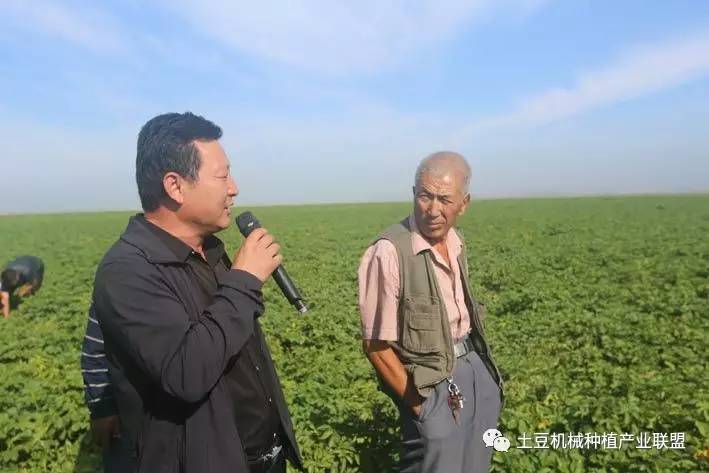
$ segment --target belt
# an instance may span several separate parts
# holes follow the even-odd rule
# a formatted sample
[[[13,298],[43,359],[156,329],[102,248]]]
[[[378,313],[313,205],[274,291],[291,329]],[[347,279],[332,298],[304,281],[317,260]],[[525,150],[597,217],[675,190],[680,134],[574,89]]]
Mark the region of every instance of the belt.
[[[470,333],[468,333],[457,343],[454,344],[453,350],[456,358],[459,358],[466,355],[470,352],[475,350],[474,344],[470,335]]]

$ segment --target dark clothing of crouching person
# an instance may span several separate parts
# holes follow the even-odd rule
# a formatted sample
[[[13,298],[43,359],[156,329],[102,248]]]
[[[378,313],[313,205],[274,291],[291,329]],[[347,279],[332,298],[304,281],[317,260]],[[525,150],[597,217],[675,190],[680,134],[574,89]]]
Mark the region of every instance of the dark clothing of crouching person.
[[[17,258],[7,264],[0,275],[0,306],[2,306],[3,317],[9,317],[11,305],[13,298],[19,298],[36,293],[42,285],[44,273],[44,264],[40,258],[33,256],[24,255]]]

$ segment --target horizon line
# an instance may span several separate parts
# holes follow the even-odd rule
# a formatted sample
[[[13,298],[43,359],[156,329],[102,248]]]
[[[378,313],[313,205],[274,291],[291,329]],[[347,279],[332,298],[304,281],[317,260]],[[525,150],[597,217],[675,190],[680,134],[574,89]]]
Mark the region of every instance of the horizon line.
[[[508,200],[538,200],[573,199],[616,197],[645,197],[660,196],[664,197],[701,196],[709,196],[709,189],[703,190],[680,192],[641,192],[637,193],[631,192],[604,193],[556,194],[542,193],[538,194],[472,197],[471,203],[479,201]],[[344,205],[370,205],[393,204],[410,204],[410,201],[391,200],[393,201],[336,201],[262,204],[246,204],[241,207],[268,208],[280,207]],[[144,212],[140,207],[135,209],[110,209],[49,211],[0,213],[0,217],[43,216],[70,215],[102,213],[115,213]],[[233,207],[240,207],[239,205]]]

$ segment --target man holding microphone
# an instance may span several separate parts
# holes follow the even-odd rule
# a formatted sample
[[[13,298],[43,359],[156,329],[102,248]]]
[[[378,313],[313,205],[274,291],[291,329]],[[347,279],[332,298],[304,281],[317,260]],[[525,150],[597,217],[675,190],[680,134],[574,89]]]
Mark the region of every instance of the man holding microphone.
[[[283,394],[258,319],[265,311],[260,287],[281,262],[280,247],[265,229],[256,229],[247,237],[230,262],[221,241],[212,234],[231,225],[231,207],[239,189],[230,173],[229,161],[220,143],[221,129],[208,120],[190,113],[157,115],[143,126],[137,142],[136,179],[144,213],[131,218],[124,233],[103,258],[96,273],[94,292],[94,310],[103,333],[112,386],[120,420],[120,436],[131,445],[136,471],[197,473],[284,472],[286,458],[302,470],[302,464]]]

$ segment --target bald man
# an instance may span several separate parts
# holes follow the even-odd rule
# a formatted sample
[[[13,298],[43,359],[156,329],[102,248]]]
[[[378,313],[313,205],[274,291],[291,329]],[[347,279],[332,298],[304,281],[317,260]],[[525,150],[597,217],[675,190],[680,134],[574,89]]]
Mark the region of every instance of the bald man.
[[[470,167],[462,155],[448,151],[431,154],[419,164],[415,176],[413,213],[380,233],[363,255],[358,273],[359,297],[364,351],[375,369],[383,389],[399,407],[401,437],[400,472],[405,473],[475,473],[489,471],[492,449],[485,446],[482,436],[486,430],[497,426],[502,399],[502,380],[484,336],[482,307],[475,301],[468,282],[467,259],[462,235],[454,228],[458,217],[463,215],[470,201],[469,187]]]

